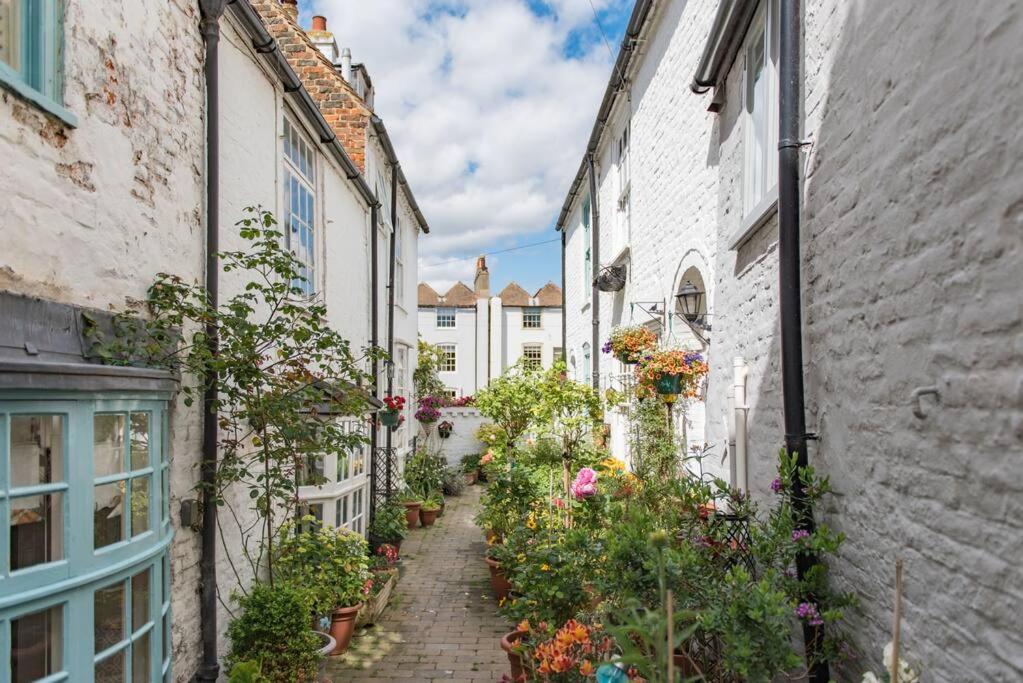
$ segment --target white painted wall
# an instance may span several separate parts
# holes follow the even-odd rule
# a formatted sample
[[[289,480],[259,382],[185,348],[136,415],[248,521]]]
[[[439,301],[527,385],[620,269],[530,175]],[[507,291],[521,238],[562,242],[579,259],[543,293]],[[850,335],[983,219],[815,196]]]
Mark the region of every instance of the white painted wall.
[[[544,368],[550,368],[553,362],[555,348],[561,346],[561,326],[562,312],[560,308],[541,307],[541,329],[522,327],[523,307],[503,306],[502,311],[503,320],[502,325],[503,334],[502,339],[503,349],[502,354],[504,369],[516,364],[521,358],[524,344],[542,344],[542,364]]]
[[[480,414],[475,408],[447,408],[441,410],[441,419],[437,422],[448,421],[453,423],[454,427],[450,437],[442,440],[436,427],[424,444],[429,451],[444,456],[449,466],[458,466],[463,456],[470,454],[481,453],[486,450],[485,445],[476,439],[475,434],[478,428],[489,421]],[[420,438],[425,439],[425,432],[420,428]]]
[[[448,389],[455,392],[457,396],[473,395],[477,390],[477,366],[480,358],[485,356],[486,347],[483,354],[479,354],[478,341],[477,312],[476,308],[455,308],[455,328],[438,328],[436,324],[436,308],[424,307],[418,309],[419,335],[427,342],[435,345],[444,344],[454,344],[456,354],[456,370],[452,372],[440,372],[439,377]]]

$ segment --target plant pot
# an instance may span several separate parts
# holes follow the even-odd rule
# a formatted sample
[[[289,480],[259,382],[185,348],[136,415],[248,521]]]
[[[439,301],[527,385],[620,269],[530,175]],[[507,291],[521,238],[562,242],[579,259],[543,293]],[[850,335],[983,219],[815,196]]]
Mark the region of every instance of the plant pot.
[[[354,632],[356,618],[362,606],[362,602],[357,605],[337,609],[331,614],[330,635],[336,642],[335,648],[328,653],[332,656],[342,655],[347,650]]]
[[[514,651],[514,647],[521,639],[526,632],[517,630],[504,635],[501,639],[500,644],[502,649],[507,655],[511,671],[511,680],[517,682],[524,673],[520,654]]]
[[[406,521],[409,529],[413,529],[417,526],[420,517],[419,512],[420,512],[421,502],[406,502],[402,504],[405,506]]]
[[[656,383],[656,389],[658,394],[667,395],[676,395],[681,393],[682,376],[679,374],[664,374],[659,377]]]
[[[477,471],[472,471],[474,472],[463,473],[464,479],[467,486],[471,486],[475,484],[477,480]]]
[[[695,664],[688,654],[676,650],[673,654],[673,660],[675,669],[677,674],[681,674],[684,680],[688,680],[691,677],[701,675],[701,671]]]
[[[512,587],[501,568],[501,562],[488,557],[485,560],[490,570],[492,591],[497,599],[501,601],[506,599]]]
[[[327,661],[326,657],[336,648],[336,640],[330,634],[314,630],[314,634],[318,637],[323,645],[318,651],[320,657],[318,665],[317,676],[317,681],[326,681],[327,671]]]
[[[395,428],[399,423],[400,415],[399,411],[386,410],[380,412],[379,415],[380,423],[384,426]]]
[[[439,514],[440,510],[438,509],[428,510],[421,508],[419,510],[419,518],[422,525],[424,527],[432,526],[435,522]]]
[[[621,363],[625,365],[636,365],[638,361],[634,359],[629,355],[625,353],[615,355]]]
[[[441,439],[447,439],[451,436],[452,430],[448,429],[438,429],[438,433]]]
[[[443,517],[446,507],[446,501],[442,501],[441,505],[440,506],[438,514],[438,518]]]
[[[495,532],[489,529],[485,530],[485,538],[488,545],[491,545],[501,543],[502,540],[499,535]]]

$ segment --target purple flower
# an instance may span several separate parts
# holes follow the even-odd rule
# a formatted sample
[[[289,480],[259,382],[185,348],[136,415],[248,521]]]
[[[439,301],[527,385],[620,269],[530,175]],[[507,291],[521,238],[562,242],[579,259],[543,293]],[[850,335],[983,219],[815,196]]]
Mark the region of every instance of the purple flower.
[[[778,493],[782,490],[782,483],[780,478],[776,478],[771,482],[770,487],[773,492]]]
[[[611,353],[612,349],[612,344],[610,340],[607,340],[602,347],[602,353],[607,354]]]
[[[809,537],[810,533],[805,530],[796,530],[792,532],[792,541],[798,542]]]
[[[798,605],[795,611],[796,616],[801,619],[806,619],[811,626],[818,626],[824,623],[822,618],[818,611],[817,607],[811,603],[803,602]]]

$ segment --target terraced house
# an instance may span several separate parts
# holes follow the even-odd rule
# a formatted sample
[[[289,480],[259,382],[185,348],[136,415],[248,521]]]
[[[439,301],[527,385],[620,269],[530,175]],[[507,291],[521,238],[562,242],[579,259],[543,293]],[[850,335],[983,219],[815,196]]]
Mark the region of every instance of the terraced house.
[[[107,366],[91,355],[87,326],[111,331],[112,316],[141,299],[161,271],[218,289],[222,301],[242,290],[242,275],[219,272],[215,252],[245,248],[234,223],[255,205],[274,213],[288,248],[302,265],[304,299],[326,303],[330,324],[358,349],[375,346],[391,351],[394,364],[364,362],[379,380],[365,391],[378,395],[410,385],[416,346],[414,305],[418,241],[429,229],[402,171],[384,122],[373,111],[373,87],[365,66],[353,65],[318,17],[309,32],[299,25],[294,1],[106,2],[4,0],[0,9],[0,233],[0,516],[9,526],[0,539],[0,681],[217,681],[229,589],[251,577],[233,563],[247,520],[215,520],[198,487],[202,463],[214,457],[202,439],[217,423],[183,402],[181,388],[189,379],[156,368]],[[309,484],[299,489],[307,511],[326,522],[365,533],[374,489],[372,452],[403,453],[412,445],[404,431],[369,433],[370,445],[350,453],[325,455],[308,463]],[[370,430],[364,415],[339,416],[352,430]]]
[[[714,473],[756,496],[767,496],[779,448],[809,449],[809,461],[829,476],[839,495],[821,518],[849,538],[832,570],[841,586],[864,598],[852,628],[859,651],[877,657],[890,636],[892,559],[902,555],[913,568],[907,578],[903,636],[914,638],[936,681],[1017,680],[1023,675],[1015,577],[1023,555],[1004,539],[1018,537],[1020,481],[1008,474],[1020,451],[1019,336],[1020,183],[1019,70],[1009,57],[1023,38],[1023,17],[1017,2],[992,2],[976,13],[960,2],[921,6],[870,0],[858,3],[701,0],[640,0],[635,7],[583,158],[557,224],[564,243],[566,352],[581,377],[603,387],[622,387],[631,370],[598,350],[616,325],[647,325],[668,345],[700,351],[710,362],[709,382],[683,422],[691,445],[711,448]],[[608,417],[616,453],[628,455],[629,439],[615,414]]]

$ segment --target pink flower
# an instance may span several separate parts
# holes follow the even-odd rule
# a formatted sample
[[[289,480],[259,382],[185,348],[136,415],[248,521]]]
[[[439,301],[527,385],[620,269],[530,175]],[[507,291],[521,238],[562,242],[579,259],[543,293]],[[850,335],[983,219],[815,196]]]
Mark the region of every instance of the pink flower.
[[[574,481],[571,486],[571,491],[578,501],[596,494],[597,490],[596,486],[597,474],[592,468],[585,467],[580,469]]]
[[[479,462],[484,465],[490,463],[494,457],[492,451],[488,450],[483,456]]]
[[[554,506],[560,509],[565,508],[565,501],[559,497],[555,497],[553,501]]]

